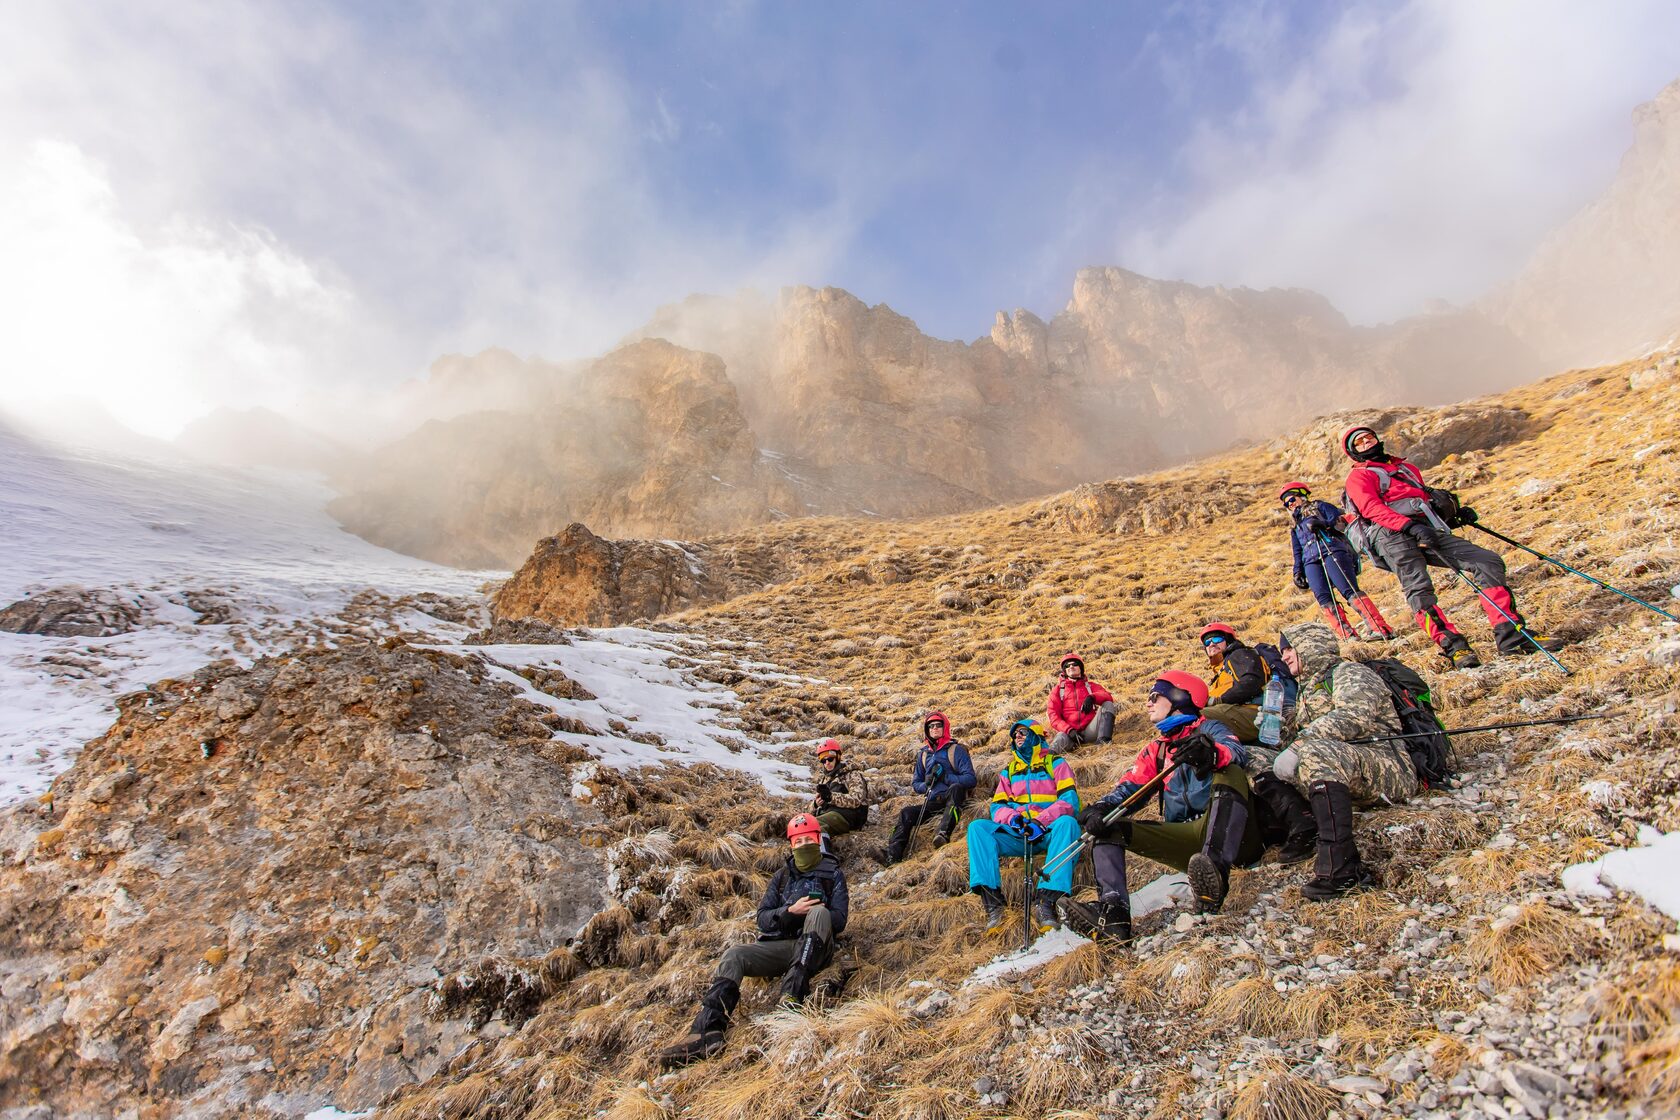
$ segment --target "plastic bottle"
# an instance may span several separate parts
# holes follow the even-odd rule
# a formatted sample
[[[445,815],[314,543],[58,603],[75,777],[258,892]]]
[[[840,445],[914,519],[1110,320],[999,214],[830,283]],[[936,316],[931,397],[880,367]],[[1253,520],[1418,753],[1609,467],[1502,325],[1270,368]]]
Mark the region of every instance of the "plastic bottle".
[[[1281,741],[1282,715],[1285,688],[1282,682],[1274,676],[1265,686],[1258,724],[1258,735],[1260,743],[1267,746],[1276,746]]]

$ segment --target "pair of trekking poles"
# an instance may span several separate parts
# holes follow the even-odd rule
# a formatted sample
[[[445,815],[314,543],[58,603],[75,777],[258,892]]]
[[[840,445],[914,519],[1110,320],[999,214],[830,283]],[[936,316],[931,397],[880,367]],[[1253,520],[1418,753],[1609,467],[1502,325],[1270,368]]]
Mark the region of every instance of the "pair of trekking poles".
[[[1470,526],[1513,546],[1521,549],[1565,571],[1621,596],[1671,621],[1680,622],[1680,618],[1642,599],[1497,531],[1472,520]],[[1489,595],[1461,566],[1436,550],[1431,554],[1443,562],[1454,574],[1484,602],[1489,604],[1527,640],[1565,675],[1570,675],[1570,670],[1550,651],[1530,634],[1525,625]],[[1332,561],[1349,586],[1353,584],[1346,571],[1337,559],[1326,534],[1320,530],[1317,534],[1321,557]]]

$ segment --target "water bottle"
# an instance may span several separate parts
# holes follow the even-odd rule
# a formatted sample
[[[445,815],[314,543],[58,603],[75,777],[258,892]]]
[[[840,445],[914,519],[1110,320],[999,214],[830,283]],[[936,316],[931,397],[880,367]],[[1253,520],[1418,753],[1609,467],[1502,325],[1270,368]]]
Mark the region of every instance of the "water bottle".
[[[1281,740],[1282,714],[1285,688],[1282,682],[1274,675],[1265,686],[1258,725],[1258,735],[1260,743],[1267,746],[1277,746]]]

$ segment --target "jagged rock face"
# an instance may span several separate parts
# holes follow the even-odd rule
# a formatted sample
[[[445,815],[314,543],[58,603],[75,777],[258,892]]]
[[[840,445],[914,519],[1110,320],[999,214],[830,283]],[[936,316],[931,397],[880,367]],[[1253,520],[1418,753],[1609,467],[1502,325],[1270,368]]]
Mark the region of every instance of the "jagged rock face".
[[[1680,338],[1680,271],[1673,263],[1680,258],[1680,79],[1633,113],[1634,139],[1610,188],[1549,238],[1535,253],[1516,280],[1485,300],[1485,310],[1556,365],[1589,366],[1638,356]]]
[[[1382,434],[1386,452],[1406,458],[1423,469],[1437,466],[1449,457],[1475,450],[1486,450],[1533,437],[1540,429],[1528,414],[1519,409],[1486,405],[1467,405],[1421,412],[1405,409],[1341,412],[1318,420],[1304,431],[1270,444],[1292,479],[1301,479],[1320,489],[1315,480],[1344,478],[1351,465],[1340,445],[1341,436],[1354,425],[1368,426]],[[1317,496],[1334,501],[1334,493],[1321,493]]]
[[[368,1108],[399,1086],[428,1076],[475,1037],[466,1023],[428,1018],[427,1002],[439,978],[491,954],[538,957],[573,935],[600,904],[604,875],[578,835],[601,817],[569,797],[572,764],[588,756],[550,739],[543,711],[487,677],[479,663],[447,654],[362,644],[262,661],[248,671],[222,664],[124,699],[120,720],[54,784],[50,815],[33,805],[13,808],[0,823],[0,1107],[45,1105],[54,1116],[300,1115],[334,1098],[345,1108]]]
[[[1517,380],[1537,367],[1508,334],[1469,314],[1437,314],[1382,328],[1352,328],[1323,298],[1308,292],[1208,289],[1101,267],[1079,272],[1068,307],[1047,324],[1027,311],[998,316],[990,335],[969,343],[931,339],[907,317],[838,289],[788,288],[777,299],[697,297],[663,310],[630,342],[579,374],[551,366],[534,381],[529,408],[437,421],[384,450],[343,479],[347,493],[333,508],[351,530],[401,551],[456,564],[513,567],[535,540],[577,520],[610,537],[693,538],[796,515],[929,516],[1022,499],[1268,436],[1332,409],[1407,399],[1430,404]],[[509,356],[492,351],[483,358],[494,373]],[[465,382],[468,372],[451,364],[450,378]]]
[[[769,520],[774,501],[792,504],[784,488],[760,468],[753,439],[720,359],[650,339],[615,351],[577,377],[558,375],[520,412],[486,412],[430,423],[372,457],[343,480],[346,493],[330,507],[349,529],[382,546],[463,567],[513,567],[528,553],[532,540],[579,519],[634,535],[692,535]]]

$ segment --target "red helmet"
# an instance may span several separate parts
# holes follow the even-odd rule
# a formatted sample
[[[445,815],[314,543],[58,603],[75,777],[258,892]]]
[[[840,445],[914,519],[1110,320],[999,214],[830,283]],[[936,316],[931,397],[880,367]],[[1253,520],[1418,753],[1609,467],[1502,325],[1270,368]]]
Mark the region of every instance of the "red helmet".
[[[1070,652],[1065,654],[1059,663],[1059,668],[1065,670],[1066,665],[1071,662],[1078,663],[1082,671],[1086,668],[1083,660],[1082,655],[1076,652]]]
[[[787,836],[790,842],[801,836],[810,836],[815,838],[820,842],[822,834],[822,826],[814,816],[802,813],[790,818],[787,827]]]
[[[819,759],[824,755],[830,753],[840,754],[843,753],[843,747],[837,739],[829,738],[822,741],[816,748],[816,753]]]
[[[1199,711],[1208,703],[1209,691],[1207,683],[1192,673],[1174,670],[1161,673],[1152,687],[1151,693],[1165,696],[1176,707],[1190,706]]]
[[[1356,461],[1363,461],[1372,454],[1380,454],[1382,450],[1382,441],[1379,433],[1367,425],[1355,425],[1344,432],[1341,441],[1341,445],[1347,457]],[[1360,432],[1368,432],[1377,442],[1376,447],[1364,454],[1358,453],[1353,449],[1352,444],[1354,437]]]
[[[1285,501],[1291,493],[1298,493],[1303,496],[1310,494],[1310,488],[1303,482],[1297,481],[1293,481],[1286,484],[1279,493],[1278,497],[1280,501]]]
[[[1236,637],[1236,633],[1233,627],[1229,624],[1219,620],[1213,620],[1201,629],[1199,637],[1205,643],[1207,637],[1213,634],[1221,634],[1234,641]]]

